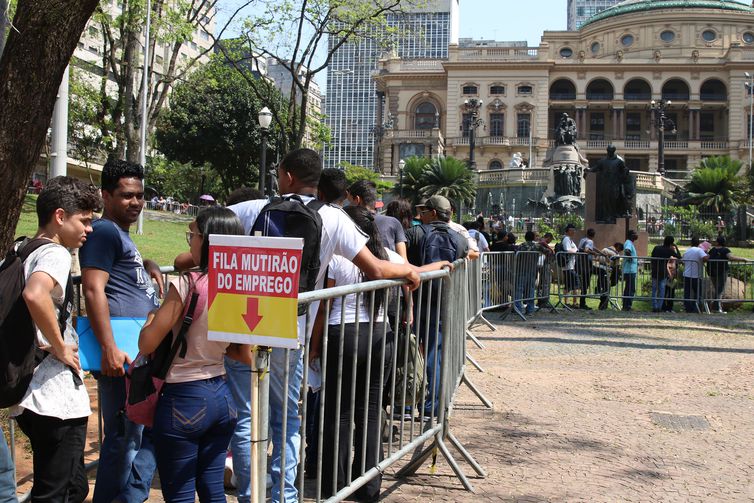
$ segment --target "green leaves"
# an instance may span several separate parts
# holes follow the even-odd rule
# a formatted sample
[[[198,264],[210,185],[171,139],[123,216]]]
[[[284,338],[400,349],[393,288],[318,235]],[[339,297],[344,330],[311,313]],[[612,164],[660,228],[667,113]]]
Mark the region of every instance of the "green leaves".
[[[255,77],[248,75],[244,76],[224,63],[221,57],[215,57],[209,64],[192,73],[185,82],[176,86],[171,98],[170,109],[162,111],[158,120],[155,138],[159,149],[171,160],[191,164],[196,167],[209,165],[220,179],[222,190],[227,193],[240,186],[256,186],[258,178],[261,146],[261,133],[258,123],[258,113],[265,105],[252,90],[247,80]],[[274,158],[278,133],[277,129],[273,124],[268,137],[268,161]],[[279,95],[274,98],[283,101]]]
[[[690,204],[698,205],[704,210],[719,213],[727,213],[737,206],[745,202],[745,181],[737,176],[742,166],[742,161],[732,159],[728,156],[705,158],[693,173],[691,179],[685,187],[688,194],[684,202]]]
[[[413,156],[406,159],[403,171],[402,178],[393,190],[396,195],[402,192],[405,197],[417,203],[419,199],[437,194],[442,195],[453,201],[472,202],[476,196],[476,187],[473,176],[473,172],[468,168],[465,162],[452,157],[437,157],[433,159]]]

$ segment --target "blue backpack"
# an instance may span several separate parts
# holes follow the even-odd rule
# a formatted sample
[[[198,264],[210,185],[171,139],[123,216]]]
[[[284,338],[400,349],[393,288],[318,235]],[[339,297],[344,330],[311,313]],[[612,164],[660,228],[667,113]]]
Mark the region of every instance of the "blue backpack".
[[[459,258],[456,244],[450,232],[449,225],[442,223],[422,224],[421,226],[424,233],[420,243],[420,265],[425,265],[445,260],[452,262]]]
[[[326,204],[316,199],[305,204],[299,196],[295,195],[284,198],[275,197],[261,211],[250,232],[252,236],[259,232],[264,236],[283,237],[298,237],[304,239],[304,247],[302,253],[299,287],[299,292],[313,291],[316,286],[316,281],[320,268],[320,246],[322,231],[322,220],[318,210]],[[298,316],[306,314],[307,305],[298,305]]]

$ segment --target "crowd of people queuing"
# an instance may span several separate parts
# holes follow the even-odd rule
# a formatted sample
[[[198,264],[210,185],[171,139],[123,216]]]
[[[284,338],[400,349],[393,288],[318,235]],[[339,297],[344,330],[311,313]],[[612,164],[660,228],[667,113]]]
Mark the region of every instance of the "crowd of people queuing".
[[[509,269],[517,277],[501,296],[504,303],[508,298],[516,311],[529,315],[549,301],[551,281],[557,279],[560,285],[563,303],[570,309],[592,310],[586,301],[591,297],[599,298],[598,310],[608,310],[610,295],[620,299],[622,311],[632,311],[640,277],[649,277],[651,312],[672,312],[678,290],[685,312],[701,312],[704,308],[704,277],[709,278],[713,301],[707,307],[718,312],[723,312],[723,298],[730,271],[730,262],[751,262],[747,259],[734,255],[726,245],[726,238],[721,234],[711,243],[692,236],[689,247],[682,254],[673,236],[665,236],[662,242],[653,247],[649,257],[640,257],[635,246],[640,234],[630,229],[625,240],[600,249],[595,246],[596,229],[588,228],[581,239],[576,239],[577,229],[574,224],[566,224],[561,239],[552,247],[555,236],[549,231],[541,237],[533,230],[526,231],[524,244],[517,244],[517,235],[502,224],[506,219],[489,220],[490,235],[484,232],[485,222],[481,217],[475,222],[468,222],[467,227],[478,229],[491,240],[490,252],[538,252],[541,256],[536,264],[526,265],[522,256],[516,266]],[[498,270],[498,275],[503,278],[505,273]]]
[[[59,312],[70,309],[64,295],[71,284],[71,250],[78,248],[86,315],[102,352],[100,369],[92,373],[98,385],[104,434],[92,499],[96,503],[146,501],[156,471],[164,498],[167,502],[223,501],[227,452],[230,448],[238,502],[251,500],[250,425],[251,350],[248,346],[208,340],[208,255],[210,234],[249,234],[257,218],[269,202],[253,189],[238,189],[228,198],[227,205],[204,208],[189,225],[186,234],[188,251],[176,250],[175,268],[181,273],[165,286],[158,264],[141,256],[129,233],[145,204],[142,166],[125,161],[109,160],[103,168],[101,190],[68,177],[52,178],[37,199],[39,227],[35,238],[47,241],[26,259],[26,285],[22,294],[38,332],[38,348],[46,354],[22,400],[10,410],[32,443],[34,472],[31,501],[79,503],[90,492],[83,462],[87,425],[91,410],[77,350],[78,337],[69,319],[58,325]],[[414,207],[406,200],[392,200],[383,216],[375,212],[376,190],[373,183],[362,180],[347,186],[342,170],[322,170],[320,155],[307,148],[290,152],[276,169],[281,196],[308,204],[317,199],[321,230],[316,287],[347,285],[372,279],[404,278],[407,285],[396,290],[405,300],[399,303],[377,294],[372,305],[354,295],[333,302],[327,314],[324,303],[312,302],[307,313],[317,321],[307,325],[306,314],[298,318],[299,340],[311,340],[310,362],[303,362],[304,350],[272,350],[270,358],[269,425],[272,453],[269,469],[272,501],[297,501],[300,425],[299,403],[304,365],[316,366],[323,351],[328,353],[326,372],[354,373],[355,380],[346,379],[338,390],[333,377],[320,393],[326,420],[323,441],[338,444],[337,457],[328,445],[321,460],[309,455],[315,469],[306,468],[307,478],[317,473],[316,462],[321,462],[323,495],[330,496],[379,463],[384,455],[380,427],[379,376],[389,376],[391,348],[416,320],[438,320],[438,307],[417,300],[411,312],[407,299],[420,286],[420,272],[449,268],[457,258],[475,259],[488,248],[489,237],[476,222],[463,226],[452,221],[454,208],[446,198],[435,194]],[[152,352],[169,336],[172,340],[189,318],[185,349],[173,359],[161,390],[151,429],[134,422],[125,414],[127,369],[133,363],[110,323],[115,318],[144,319],[137,346],[143,355]],[[436,418],[439,406],[442,324],[431,322],[421,345],[428,361],[424,402],[397,412]],[[12,463],[5,442],[0,443],[0,501],[15,501]],[[375,478],[352,495],[360,502],[379,499],[381,478]],[[373,329],[372,347],[366,345],[366,322],[386,327]],[[324,321],[331,325],[329,346],[321,347]],[[347,435],[352,420],[346,412],[351,405],[356,413],[356,433]],[[370,379],[369,393],[353,392]],[[348,454],[354,447],[357,455],[350,470]],[[345,353],[337,370],[339,345]],[[360,459],[363,436],[366,459]]]

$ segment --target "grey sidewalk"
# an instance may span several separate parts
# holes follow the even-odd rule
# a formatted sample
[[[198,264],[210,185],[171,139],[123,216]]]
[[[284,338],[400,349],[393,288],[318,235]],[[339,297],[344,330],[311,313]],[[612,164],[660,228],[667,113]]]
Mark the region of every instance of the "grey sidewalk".
[[[485,369],[485,374],[468,367],[469,376],[495,404],[494,412],[483,412],[474,396],[463,388],[452,421],[453,431],[489,473],[488,479],[472,479],[479,494],[465,493],[445,462],[439,459],[437,475],[431,476],[427,465],[412,479],[397,481],[388,478],[383,485],[386,501],[749,501],[754,500],[754,389],[754,316],[748,311],[739,315],[652,315],[647,313],[577,312],[566,315],[538,314],[526,322],[499,322],[494,333],[483,327],[474,331],[487,346],[483,351],[473,347],[470,351]]]

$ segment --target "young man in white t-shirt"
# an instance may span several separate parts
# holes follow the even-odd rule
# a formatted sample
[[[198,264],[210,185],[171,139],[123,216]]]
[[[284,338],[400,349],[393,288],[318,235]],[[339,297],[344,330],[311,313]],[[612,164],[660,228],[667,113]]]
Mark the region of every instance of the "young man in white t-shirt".
[[[686,313],[696,313],[700,312],[702,290],[703,265],[709,258],[706,252],[699,247],[700,242],[697,237],[692,237],[690,241],[691,247],[684,252],[681,262],[684,268],[683,274],[684,286],[684,305]]]
[[[298,500],[296,481],[300,439],[299,395],[303,376],[303,348],[290,351],[288,361],[289,379],[287,391],[284,386],[285,350],[273,349],[270,359],[270,432],[273,444],[271,465],[273,502]],[[327,266],[335,253],[353,262],[369,279],[405,278],[409,280],[413,289],[417,288],[420,282],[419,275],[410,266],[392,263],[378,259],[366,248],[367,238],[341,209],[325,205],[318,210],[322,220],[322,234],[320,244],[320,268],[316,284],[317,290],[323,287]],[[277,171],[280,191],[283,196],[297,194],[306,203],[315,198],[322,168],[321,157],[312,149],[298,149],[289,153],[281,162]],[[239,216],[248,234],[267,200],[253,200],[229,207]],[[285,493],[282,499],[279,488],[281,472],[281,446],[283,421],[286,422],[286,447],[284,467]],[[311,334],[306,332],[306,315],[298,319],[299,340],[308,340]],[[320,302],[310,304],[309,313],[313,322]],[[282,417],[283,401],[287,397],[287,417]]]
[[[566,227],[564,236],[561,243],[564,251],[567,254],[563,271],[565,286],[564,303],[574,309],[580,308],[577,303],[578,293],[580,286],[579,278],[575,270],[575,265],[577,256],[578,248],[573,240],[576,230],[575,225],[569,223]],[[569,295],[572,301],[569,305],[568,301]]]
[[[81,248],[92,228],[92,213],[101,207],[101,200],[95,188],[71,177],[57,177],[50,180],[37,199],[36,208],[39,224],[35,239],[48,241],[30,254],[24,263],[26,282],[22,295],[37,331],[36,344],[46,355],[34,372],[30,385],[21,401],[10,410],[22,430],[29,438],[32,447],[34,480],[31,495],[31,501],[65,501],[76,503],[83,502],[89,492],[83,457],[86,440],[87,420],[91,412],[88,394],[84,385],[78,353],[78,336],[71,326],[70,317],[71,302],[65,302],[70,280],[71,257],[69,249]]]

